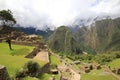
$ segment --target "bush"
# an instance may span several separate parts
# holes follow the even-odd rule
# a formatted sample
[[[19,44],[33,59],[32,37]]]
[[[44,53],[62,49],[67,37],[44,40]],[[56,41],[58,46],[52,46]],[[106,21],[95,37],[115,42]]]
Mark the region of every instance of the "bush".
[[[26,75],[23,69],[22,69],[18,71],[16,71],[15,76],[16,79],[20,80],[20,79],[25,77]]]
[[[38,76],[38,72],[40,69],[40,67],[38,63],[36,62],[30,61],[24,65],[24,70],[26,71],[27,75],[37,77]]]
[[[15,74],[15,80],[20,80],[22,78],[27,77],[25,76],[38,77],[39,75],[40,67],[38,63],[36,62],[30,61],[26,63],[22,69],[17,71]]]

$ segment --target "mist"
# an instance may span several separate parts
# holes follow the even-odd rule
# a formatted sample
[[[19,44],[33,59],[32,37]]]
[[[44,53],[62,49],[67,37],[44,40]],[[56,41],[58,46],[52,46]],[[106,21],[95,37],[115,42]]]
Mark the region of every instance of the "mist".
[[[120,0],[0,0],[0,10],[6,9],[5,10],[9,9],[13,12],[13,16],[14,16],[17,22],[17,24],[19,24],[24,27],[34,26],[35,27],[39,29],[41,29],[45,27],[45,25],[47,25],[51,28],[57,27],[61,25],[69,25],[75,22],[77,20],[75,19],[80,19],[85,18],[83,19],[91,18],[95,18],[97,16],[101,16],[99,17],[106,16],[110,16],[112,18],[119,17],[120,15]]]

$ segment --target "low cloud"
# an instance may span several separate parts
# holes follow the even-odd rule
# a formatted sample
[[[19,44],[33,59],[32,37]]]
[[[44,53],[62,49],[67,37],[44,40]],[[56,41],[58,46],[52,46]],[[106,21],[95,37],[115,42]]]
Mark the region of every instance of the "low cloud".
[[[33,26],[37,28],[43,28],[45,24],[46,25],[51,25],[55,26],[66,25],[73,23],[77,18],[86,18],[98,16],[102,16],[107,15],[113,17],[115,17],[120,16],[120,1],[118,0],[0,0],[0,9],[10,9],[13,13],[13,14],[17,21],[17,23],[23,26]]]

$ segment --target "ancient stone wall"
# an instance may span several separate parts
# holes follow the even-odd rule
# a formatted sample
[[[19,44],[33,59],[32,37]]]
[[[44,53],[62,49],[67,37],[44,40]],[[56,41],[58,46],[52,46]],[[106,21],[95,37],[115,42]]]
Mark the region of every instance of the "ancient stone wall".
[[[37,48],[34,48],[32,52],[29,54],[24,57],[26,58],[31,58],[35,57],[38,53],[39,52],[41,51],[39,47],[35,47]]]
[[[40,73],[49,73],[50,71],[50,63],[45,64],[40,70]]]
[[[6,67],[1,65],[0,66],[0,80],[11,80],[7,71]]]
[[[17,41],[13,40],[15,41],[12,40],[12,44],[22,45],[31,46],[36,46],[38,44],[34,43],[27,41]]]

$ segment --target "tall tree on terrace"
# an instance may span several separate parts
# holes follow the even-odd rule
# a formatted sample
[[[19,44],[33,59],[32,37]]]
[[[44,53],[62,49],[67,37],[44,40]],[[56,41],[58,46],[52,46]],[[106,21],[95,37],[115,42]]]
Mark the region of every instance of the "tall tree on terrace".
[[[16,21],[13,16],[11,11],[9,9],[7,10],[1,10],[0,13],[0,20],[1,24],[0,25],[4,26],[2,27],[9,26],[13,26],[16,22]],[[12,50],[10,37],[8,37],[7,38],[6,42],[8,43],[10,50]],[[7,35],[9,36],[9,34]]]
[[[16,21],[13,16],[11,11],[9,9],[7,10],[1,10],[0,13],[0,20],[3,26],[4,25],[13,26],[16,22]]]

